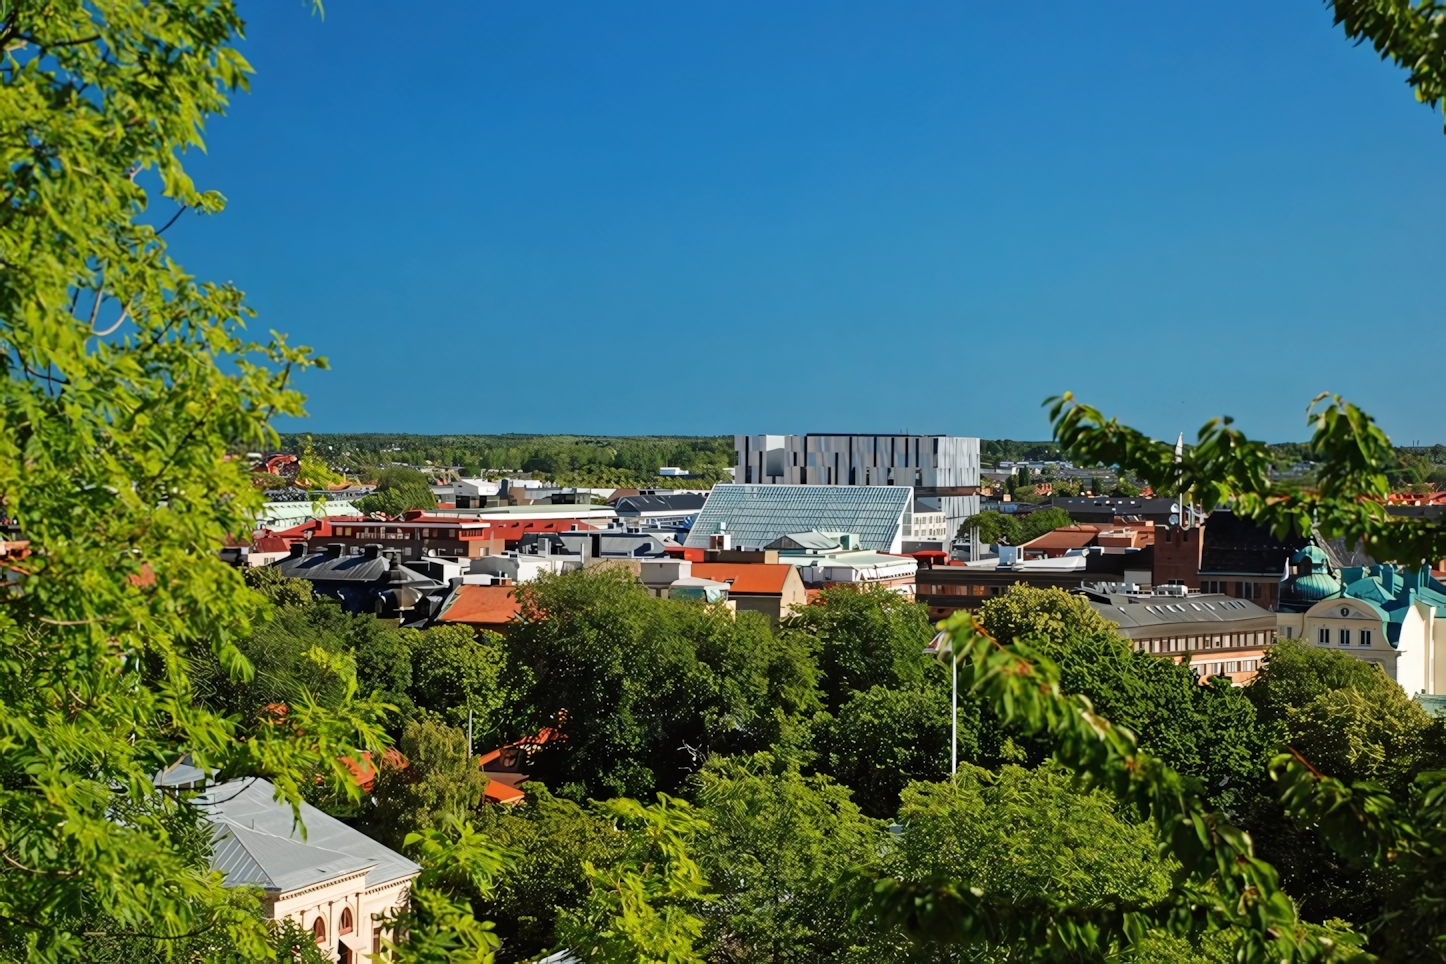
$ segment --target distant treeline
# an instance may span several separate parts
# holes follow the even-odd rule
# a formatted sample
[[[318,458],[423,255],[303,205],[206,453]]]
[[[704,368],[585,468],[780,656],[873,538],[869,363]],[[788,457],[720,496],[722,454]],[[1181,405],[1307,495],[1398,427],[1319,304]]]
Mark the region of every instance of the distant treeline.
[[[566,484],[599,485],[666,484],[657,474],[659,467],[677,466],[700,478],[688,481],[689,485],[711,484],[727,477],[734,460],[732,436],[630,436],[626,437],[510,434],[500,435],[432,435],[359,433],[355,434],[310,434],[310,443],[316,455],[334,467],[365,476],[387,465],[398,464],[454,469],[466,477],[505,470],[519,471]],[[282,437],[282,447],[289,452],[304,450],[308,435]]]
[[[734,462],[733,436],[590,436],[513,434],[491,435],[429,435],[378,433],[343,433],[282,436],[282,450],[303,453],[308,439],[317,458],[353,476],[370,477],[388,465],[434,466],[440,474],[450,469],[468,477],[509,469],[572,485],[673,485],[704,486],[725,479]],[[1392,483],[1441,483],[1446,472],[1434,468],[1446,463],[1446,446],[1398,447],[1403,464],[1392,476]],[[1053,441],[981,440],[981,460],[988,466],[1004,461],[1040,461],[1066,458]],[[1305,443],[1280,443],[1269,447],[1281,470],[1311,458]],[[677,466],[698,477],[690,480],[667,480],[656,475],[662,466]]]

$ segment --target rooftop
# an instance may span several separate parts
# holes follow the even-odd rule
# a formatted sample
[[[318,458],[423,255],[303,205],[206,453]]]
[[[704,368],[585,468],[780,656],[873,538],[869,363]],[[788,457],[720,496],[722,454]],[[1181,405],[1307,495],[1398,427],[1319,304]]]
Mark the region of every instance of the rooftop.
[[[273,785],[262,779],[242,779],[221,784],[200,793],[191,801],[213,826],[213,867],[224,875],[226,885],[253,884],[271,893],[286,893],[364,870],[366,889],[413,876],[421,870],[417,864],[304,802],[299,805],[301,826],[297,826],[290,806],[277,802]]]
[[[684,545],[707,548],[710,536],[723,532],[729,534],[735,547],[763,547],[786,535],[816,530],[858,534],[862,548],[885,551],[893,549],[900,536],[903,514],[909,507],[913,489],[906,486],[855,486],[736,484],[721,483],[713,488]]]
[[[502,586],[460,585],[454,592],[437,618],[438,622],[488,626],[504,625],[515,620],[521,611],[521,605],[516,599],[514,587]]]
[[[783,592],[788,577],[795,567],[785,564],[749,563],[702,563],[694,562],[691,571],[693,576],[719,582],[733,581],[729,589],[732,594],[754,594],[775,595]]]

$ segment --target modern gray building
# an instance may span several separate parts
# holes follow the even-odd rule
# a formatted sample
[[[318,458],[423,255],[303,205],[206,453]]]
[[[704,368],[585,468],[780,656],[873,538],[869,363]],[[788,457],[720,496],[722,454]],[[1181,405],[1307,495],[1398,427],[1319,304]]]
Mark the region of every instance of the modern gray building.
[[[937,500],[944,514],[948,535],[952,538],[965,518],[979,512],[980,446],[979,438],[925,435],[808,434],[804,435],[736,435],[735,440],[737,472],[734,481],[746,484],[862,486],[909,486],[917,497]]]

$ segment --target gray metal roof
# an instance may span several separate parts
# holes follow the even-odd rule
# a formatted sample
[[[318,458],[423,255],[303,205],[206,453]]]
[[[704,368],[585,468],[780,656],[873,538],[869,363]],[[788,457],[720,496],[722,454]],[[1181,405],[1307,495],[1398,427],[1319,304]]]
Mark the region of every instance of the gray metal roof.
[[[714,487],[685,541],[685,546],[707,548],[710,536],[723,531],[731,535],[734,548],[765,546],[786,535],[812,531],[856,533],[862,548],[889,552],[900,536],[903,515],[912,501],[913,489],[907,486],[851,486],[739,484],[719,484]]]
[[[841,548],[840,539],[836,536],[814,531],[793,533],[780,537],[763,548],[779,550],[816,550],[823,551]]]
[[[614,506],[619,516],[658,512],[693,512],[702,508],[707,497],[701,493],[686,493],[627,496],[619,499]]]
[[[273,893],[286,893],[365,869],[367,889],[418,873],[419,865],[307,804],[301,803],[301,827],[295,825],[291,807],[274,799],[274,787],[263,779],[244,779],[216,785],[191,800],[213,826],[213,868],[223,873],[227,885],[253,884]]]
[[[1097,612],[1119,625],[1121,634],[1129,638],[1150,638],[1171,633],[1211,633],[1273,629],[1275,625],[1275,614],[1247,600],[1236,599],[1220,594],[1193,594],[1185,596],[1118,594],[1087,591],[1086,595]]]

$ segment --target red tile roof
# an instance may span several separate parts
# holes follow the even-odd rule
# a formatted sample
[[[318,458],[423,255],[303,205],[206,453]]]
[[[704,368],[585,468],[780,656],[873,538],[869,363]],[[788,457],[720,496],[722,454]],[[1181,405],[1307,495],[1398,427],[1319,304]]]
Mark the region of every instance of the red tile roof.
[[[787,564],[745,563],[696,563],[692,565],[692,576],[723,582],[733,580],[729,593],[782,595],[789,573],[795,568]]]
[[[1033,549],[1061,549],[1082,548],[1091,544],[1099,534],[1098,527],[1087,525],[1074,525],[1061,528],[1045,534],[1023,544],[1022,548]]]
[[[451,602],[438,618],[439,622],[493,627],[506,625],[514,620],[520,612],[521,607],[515,596],[515,588],[506,586],[462,585],[457,591]]]

